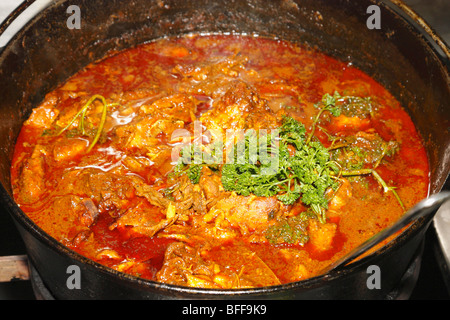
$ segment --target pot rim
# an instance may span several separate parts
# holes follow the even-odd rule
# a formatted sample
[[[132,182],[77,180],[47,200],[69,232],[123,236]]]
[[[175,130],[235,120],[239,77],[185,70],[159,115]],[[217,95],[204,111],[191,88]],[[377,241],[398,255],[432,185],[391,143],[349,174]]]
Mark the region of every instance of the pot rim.
[[[379,249],[341,269],[333,270],[326,274],[320,275],[303,280],[279,285],[253,288],[235,289],[214,289],[194,288],[169,284],[141,278],[112,269],[90,259],[68,248],[45,232],[23,212],[6,190],[4,186],[0,183],[0,197],[6,208],[17,222],[33,235],[39,241],[58,253],[65,255],[77,262],[91,267],[105,275],[116,277],[131,284],[137,284],[149,288],[198,295],[208,295],[212,297],[221,295],[240,296],[247,296],[284,291],[296,288],[313,288],[320,284],[344,277],[368,265],[379,256],[396,249],[431,221],[432,217],[421,218],[410,225],[391,241]],[[411,31],[423,41],[435,54],[449,77],[449,65],[450,58],[449,47],[435,31],[416,13],[407,5],[397,0],[382,1],[370,0],[372,2],[382,6],[411,27]],[[42,17],[51,7],[56,6],[68,0],[58,0],[48,4],[15,33],[4,47],[0,49],[0,58],[6,48],[16,41],[24,31],[36,21],[42,19]],[[37,0],[26,0],[11,13],[0,26],[0,35],[28,8]],[[429,39],[433,39],[435,45],[442,50],[443,54],[438,52]],[[448,180],[450,168],[450,163],[446,171]],[[421,37],[425,33],[429,38]],[[416,26],[420,26],[423,30],[419,30]],[[385,2],[394,5],[396,9]],[[441,185],[436,192],[441,191]],[[427,196],[430,196],[430,191]]]

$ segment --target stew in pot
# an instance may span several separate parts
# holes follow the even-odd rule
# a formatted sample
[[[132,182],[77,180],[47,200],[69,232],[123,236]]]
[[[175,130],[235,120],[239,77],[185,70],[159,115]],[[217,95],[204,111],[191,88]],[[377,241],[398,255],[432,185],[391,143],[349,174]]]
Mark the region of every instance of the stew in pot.
[[[72,250],[113,269],[147,279],[184,286],[208,288],[243,288],[276,285],[305,279],[318,275],[321,270],[353,248],[391,224],[416,203],[427,196],[429,171],[427,156],[420,137],[407,113],[386,89],[349,63],[341,62],[308,47],[280,40],[238,35],[194,35],[160,39],[107,57],[86,67],[46,96],[24,124],[17,141],[11,169],[12,184],[15,200],[24,212],[43,230]]]

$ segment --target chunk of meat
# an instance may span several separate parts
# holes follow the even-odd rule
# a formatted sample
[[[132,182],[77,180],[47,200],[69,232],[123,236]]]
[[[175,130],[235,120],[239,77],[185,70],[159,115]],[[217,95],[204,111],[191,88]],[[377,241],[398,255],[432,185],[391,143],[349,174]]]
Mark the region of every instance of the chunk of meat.
[[[89,144],[87,140],[76,138],[71,138],[67,139],[62,139],[55,144],[53,150],[53,156],[56,162],[61,162],[68,161],[73,159],[84,152],[85,152]]]
[[[204,63],[198,63],[194,65],[182,64],[177,65],[173,70],[174,73],[177,73],[184,77],[182,84],[188,86],[190,90],[199,93],[207,93],[207,95],[213,95],[215,90],[222,88],[217,82],[226,83],[231,81],[239,76],[241,72],[245,70],[245,64],[248,60],[248,57],[234,55],[228,57],[215,59],[212,61],[208,61]],[[183,87],[180,89],[188,89]]]
[[[89,227],[95,222],[99,214],[98,208],[96,206],[93,201],[89,198],[86,198],[80,201],[85,210],[82,210],[82,212],[80,218],[81,223],[86,226]]]
[[[177,213],[182,214],[188,214],[192,210],[197,213],[202,214],[206,214],[207,210],[217,202],[220,198],[229,193],[224,191],[221,185],[220,177],[204,166],[199,184],[192,184],[188,177],[184,175],[175,178],[171,180],[171,185],[166,190],[170,190],[173,201],[168,199],[163,193],[155,189],[155,187],[148,185],[142,180],[136,177],[130,178],[136,190],[136,195],[146,198],[151,204],[167,209],[171,203],[175,206]]]
[[[362,130],[370,125],[370,120],[369,118],[365,118],[361,119],[360,117],[354,116],[347,116],[342,114],[339,116],[334,118],[333,121],[333,128],[336,130],[344,130],[348,128],[352,129],[353,130]]]
[[[163,114],[158,113],[145,116],[136,120],[129,124],[117,127],[115,131],[115,141],[118,147],[122,149],[131,149],[136,148],[144,151],[150,148],[161,144],[159,135],[163,135],[169,138],[174,131],[184,127],[184,122],[176,118],[170,117],[163,113]]]
[[[181,242],[176,242],[169,245],[165,253],[163,265],[156,275],[157,280],[160,281],[172,284],[188,286],[190,285],[196,285],[202,282],[202,287],[213,288],[218,288],[210,278],[214,273],[214,266],[210,263],[205,262],[201,257],[198,250]],[[209,277],[200,281],[195,281],[196,279],[200,279],[203,277]]]
[[[269,197],[243,196],[232,194],[231,196],[220,200],[211,210],[209,213],[210,216],[213,212],[218,213],[223,213],[226,220],[234,227],[240,228],[243,233],[255,231],[261,231],[266,229],[276,221],[272,218],[277,215],[281,208],[280,202],[274,197]]]
[[[152,186],[148,185],[138,178],[132,176],[131,180],[135,188],[137,196],[144,197],[152,204],[167,210],[169,206],[173,205],[177,214],[187,214],[194,204],[194,198],[192,191],[194,188],[194,186],[186,181],[189,179],[181,179],[185,182],[180,183],[181,187],[177,186],[175,187],[181,190],[175,191],[176,198],[174,202],[170,200]],[[196,205],[199,206],[198,202]]]
[[[315,219],[311,219],[309,223],[308,231],[310,239],[310,243],[313,245],[316,250],[320,251],[324,251],[328,250],[332,248],[333,240],[337,230],[337,225],[333,223],[328,223],[322,224]]]
[[[72,245],[80,242],[88,238],[91,233],[89,227],[94,224],[98,217],[98,211],[91,199],[73,195],[64,195],[56,197],[40,210],[34,212],[30,216],[34,222],[38,223],[43,229],[46,232],[56,239],[63,242],[66,245]]]
[[[211,248],[211,250],[206,250],[202,251],[202,257],[212,261],[216,264],[221,265],[225,265],[236,273],[237,278],[233,286],[235,288],[240,288],[249,286],[256,287],[275,285],[280,284],[280,281],[273,271],[268,266],[258,255],[258,254],[243,246],[239,245],[223,245],[223,246]],[[233,252],[232,256],[229,252]]]
[[[119,210],[126,206],[130,200],[134,195],[134,189],[128,177],[110,172],[105,172],[96,169],[92,170],[83,170],[83,174],[87,175],[87,184],[83,187],[89,188],[89,194],[91,194],[92,199],[98,203],[99,207],[105,207],[114,208]]]
[[[100,213],[107,212],[112,216],[120,214],[128,205],[130,201],[135,195],[135,191],[129,177],[111,172],[105,172],[96,168],[86,168],[67,171],[58,182],[53,195],[64,194],[70,194],[82,197],[89,195],[92,200],[96,205]]]
[[[131,182],[133,185],[136,191],[136,195],[144,197],[152,204],[161,207],[166,208],[170,205],[170,200],[166,198],[159,192],[152,187],[146,184],[140,179],[136,177],[131,177]]]
[[[226,93],[214,102],[212,109],[202,114],[200,121],[208,128],[214,130],[224,131],[228,129],[245,129],[249,128],[256,129],[271,129],[277,127],[278,121],[275,115],[268,106],[266,100],[260,98],[254,89],[242,81],[237,81],[232,83]]]
[[[199,184],[204,194],[205,199],[206,203],[206,207],[208,210],[218,202],[222,198],[230,193],[224,190],[222,185],[220,176],[211,170],[206,166],[204,166],[200,177]]]
[[[220,176],[215,173],[205,165],[201,172],[199,183],[194,185],[185,175],[179,178],[176,184],[171,187],[175,189],[172,195],[173,195],[181,210],[187,210],[191,208],[196,212],[202,214],[206,214],[209,209],[217,203],[218,201],[231,193],[225,191],[222,186]]]
[[[280,281],[269,267],[259,258],[257,254],[242,246],[232,246],[233,255],[230,255],[228,250],[224,247],[204,248],[197,248],[189,246],[183,243],[178,242],[170,245],[166,251],[163,266],[157,274],[157,280],[174,284],[193,287],[208,288],[224,288],[228,289],[235,288],[255,287],[273,285],[279,285]]]
[[[341,211],[339,210],[347,204],[349,200],[352,196],[352,187],[348,179],[340,178],[341,183],[337,191],[333,194],[333,190],[328,191],[327,195],[332,193],[332,198],[328,205],[328,209],[327,216],[330,217],[335,216],[339,216]]]
[[[42,105],[36,108],[34,108],[30,116],[24,125],[46,129],[49,129],[58,116],[60,111],[54,107],[53,103],[56,103],[57,98],[54,95],[53,98],[48,100]]]
[[[114,223],[110,225],[109,229],[112,230],[116,228],[129,228],[131,232],[133,232],[151,237],[161,230],[169,226],[176,221],[178,215],[174,214],[169,217],[163,218],[165,217],[161,212],[161,210],[148,205],[141,201],[138,205],[129,209],[117,219]]]
[[[203,257],[207,257],[216,263],[219,264],[226,262],[226,264],[237,273],[237,283],[233,286],[234,288],[253,287],[272,286],[282,284],[275,274],[267,265],[256,253],[245,247],[240,245],[231,245],[229,246],[224,246],[213,248],[202,255]],[[233,252],[232,256],[229,252]]]
[[[191,209],[198,213],[202,214],[206,214],[206,201],[205,196],[200,185],[196,184],[192,184],[187,176],[183,175],[175,186],[171,187],[175,189],[172,195],[174,198],[177,209],[181,212],[186,212]]]
[[[196,105],[193,97],[185,94],[177,94],[169,96],[163,97],[150,104],[144,104],[139,109],[139,116],[135,117],[131,123],[116,127],[115,132],[115,141],[118,146],[123,149],[138,149],[147,153],[151,153],[150,157],[155,157],[161,151],[165,151],[169,150],[161,145],[161,136],[165,136],[169,141],[175,130],[184,128],[185,123],[189,123],[195,120]]]
[[[20,174],[18,182],[17,197],[19,203],[31,204],[39,200],[45,191],[45,177],[46,173],[45,168],[45,161],[44,157],[47,152],[44,147],[38,145],[34,148],[30,157],[25,161]]]
[[[177,94],[169,96],[157,100],[149,105],[144,105],[140,107],[140,112],[149,115],[157,113],[163,113],[177,119],[187,123],[191,122],[195,120],[196,106],[194,98],[192,96],[184,94]]]

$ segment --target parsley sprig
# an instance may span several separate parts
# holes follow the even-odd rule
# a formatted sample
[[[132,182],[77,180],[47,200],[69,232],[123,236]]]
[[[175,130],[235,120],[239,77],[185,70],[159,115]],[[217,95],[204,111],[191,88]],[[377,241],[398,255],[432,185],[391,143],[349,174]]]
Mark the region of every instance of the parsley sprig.
[[[270,153],[269,161],[265,160],[252,163],[247,162],[242,164],[236,162],[224,164],[222,168],[222,183],[225,190],[232,191],[242,195],[252,194],[265,197],[276,196],[283,204],[288,205],[295,203],[299,198],[304,205],[308,205],[321,221],[325,222],[325,211],[329,205],[325,193],[328,188],[336,189],[340,183],[333,178],[339,173],[339,166],[331,160],[328,150],[319,142],[306,142],[306,131],[304,125],[290,117],[284,117],[282,125],[279,129],[279,138],[272,134],[268,135],[268,149]],[[245,144],[250,145],[251,136],[245,136]],[[250,152],[248,147],[245,152]],[[245,160],[250,159],[247,155]]]

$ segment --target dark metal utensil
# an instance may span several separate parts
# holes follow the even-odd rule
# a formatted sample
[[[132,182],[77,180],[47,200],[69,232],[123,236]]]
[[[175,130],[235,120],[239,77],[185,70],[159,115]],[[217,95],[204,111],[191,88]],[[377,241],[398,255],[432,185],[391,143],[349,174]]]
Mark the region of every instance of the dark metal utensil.
[[[385,229],[369,239],[351,251],[347,254],[324,269],[322,272],[324,274],[344,266],[363,254],[373,247],[414,221],[430,214],[435,214],[438,208],[446,201],[450,199],[450,192],[444,191],[431,196],[421,201],[408,211],[397,221],[391,226]]]

